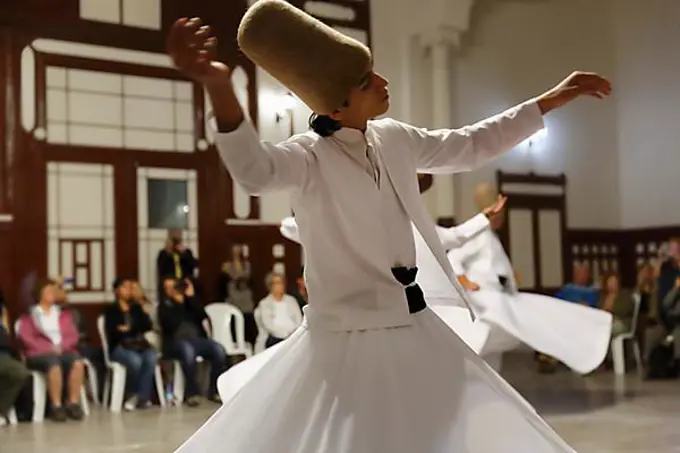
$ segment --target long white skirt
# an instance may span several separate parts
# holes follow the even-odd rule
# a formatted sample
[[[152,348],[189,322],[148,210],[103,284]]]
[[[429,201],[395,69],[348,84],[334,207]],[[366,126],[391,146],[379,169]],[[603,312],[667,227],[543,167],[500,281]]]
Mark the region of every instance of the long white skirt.
[[[470,293],[472,302],[479,315],[479,319],[484,321],[490,326],[489,337],[482,349],[475,350],[483,355],[490,352],[499,352],[515,348],[518,340],[535,350],[556,358],[577,372],[587,374],[599,366],[605,358],[609,347],[611,332],[612,318],[610,313],[543,295],[520,292],[512,295],[498,291],[481,290]]]
[[[177,452],[182,453],[476,453],[561,453],[573,451],[537,414],[525,401],[476,354],[429,308],[415,315],[412,326],[349,332],[325,332],[302,326],[287,340],[261,354],[234,367],[222,376],[218,384],[224,404]]]

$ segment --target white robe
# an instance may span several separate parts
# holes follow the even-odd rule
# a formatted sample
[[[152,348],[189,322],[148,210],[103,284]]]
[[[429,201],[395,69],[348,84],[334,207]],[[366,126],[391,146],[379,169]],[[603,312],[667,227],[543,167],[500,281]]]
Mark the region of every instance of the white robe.
[[[450,326],[465,343],[476,352],[480,353],[484,345],[488,343],[490,327],[485,321],[475,322],[458,302],[458,298],[452,290],[447,278],[416,228],[412,228],[416,253],[416,265],[418,269],[416,281],[423,291],[428,304],[431,308],[446,324]],[[485,215],[480,214],[453,228],[436,227],[436,232],[443,246],[447,250],[459,247],[489,228],[489,222]],[[297,223],[294,217],[287,217],[280,223],[280,233],[286,238],[299,244],[300,240]],[[223,384],[226,393],[231,393],[228,389],[231,385],[226,379]],[[455,273],[462,273],[462,269],[452,262]],[[498,363],[493,363],[494,368],[498,369]]]
[[[429,309],[410,314],[404,287],[391,275],[393,266],[412,266],[416,260],[410,222],[415,225],[451,283],[451,290],[460,289],[420,195],[416,177],[418,171],[449,173],[474,169],[524,140],[543,126],[542,116],[536,102],[529,102],[472,126],[456,130],[428,131],[387,119],[369,122],[366,133],[343,129],[326,139],[309,132],[277,145],[260,142],[252,126],[245,123],[232,133],[216,135],[217,147],[234,181],[254,195],[275,190],[290,190],[305,252],[305,276],[309,297],[302,326],[286,340],[252,360],[266,360],[254,376],[245,376],[243,384],[190,439],[176,451],[183,453],[383,453],[570,453],[574,452],[514,390]],[[365,171],[366,145],[370,144],[379,156],[381,180],[379,184]],[[237,373],[247,361],[224,374]],[[464,303],[469,297],[461,290]]]
[[[516,347],[520,341],[534,349],[557,359],[579,373],[589,373],[602,363],[608,350],[611,331],[611,315],[605,311],[563,301],[552,297],[518,291],[511,263],[494,231],[486,230],[447,254],[455,269],[463,269],[466,277],[480,286],[480,290],[468,292],[480,319],[493,326],[485,343],[480,350],[481,354],[499,353]],[[499,280],[499,274],[507,278],[507,289],[503,288]]]

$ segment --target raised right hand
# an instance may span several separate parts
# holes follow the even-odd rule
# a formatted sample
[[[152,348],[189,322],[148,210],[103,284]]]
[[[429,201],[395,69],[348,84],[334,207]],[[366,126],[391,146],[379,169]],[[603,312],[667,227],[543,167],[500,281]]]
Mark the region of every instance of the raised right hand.
[[[227,65],[217,60],[217,39],[213,36],[210,27],[203,24],[200,18],[180,18],[172,26],[166,43],[167,51],[177,69],[187,77],[197,82],[207,85],[224,81],[229,82],[230,69]]]
[[[500,194],[497,199],[494,203],[487,207],[483,210],[483,214],[484,214],[489,218],[493,217],[501,212],[508,198]]]

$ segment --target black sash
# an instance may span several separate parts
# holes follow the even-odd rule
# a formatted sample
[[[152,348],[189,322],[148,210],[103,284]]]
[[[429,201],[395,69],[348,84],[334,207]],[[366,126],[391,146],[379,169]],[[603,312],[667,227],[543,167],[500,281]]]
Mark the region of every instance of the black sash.
[[[418,269],[417,267],[408,268],[404,267],[393,267],[391,271],[396,280],[404,286],[409,309],[409,313],[413,314],[421,311],[426,308],[426,304],[423,292],[419,285],[415,282]]]

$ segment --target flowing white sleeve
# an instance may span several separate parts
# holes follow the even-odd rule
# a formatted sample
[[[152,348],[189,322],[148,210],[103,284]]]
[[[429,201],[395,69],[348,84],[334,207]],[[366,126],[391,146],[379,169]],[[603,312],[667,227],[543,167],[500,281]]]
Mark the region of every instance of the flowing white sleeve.
[[[416,151],[416,164],[420,173],[452,173],[476,169],[511,149],[544,127],[543,116],[536,102],[532,100],[521,104],[489,118],[468,126],[458,129],[427,130],[402,123],[398,123],[407,133],[412,146]]]
[[[465,275],[468,260],[474,255],[474,247],[473,242],[468,241],[460,246],[450,250],[447,256],[453,268],[455,275],[460,276]]]
[[[449,250],[455,248],[460,247],[490,226],[489,225],[489,221],[486,215],[480,213],[463,223],[454,227],[446,228],[437,227],[437,232],[445,250]]]
[[[285,238],[290,240],[299,244],[300,242],[298,228],[296,221],[294,217],[289,217],[282,220],[280,227],[280,232]]]
[[[302,188],[306,182],[309,172],[309,168],[314,159],[313,154],[302,145],[302,138],[294,137],[283,143],[276,145],[260,140],[252,124],[245,119],[236,130],[228,133],[217,133],[216,138],[216,144],[221,158],[234,181],[241,185],[250,195],[257,195],[276,190]]]

